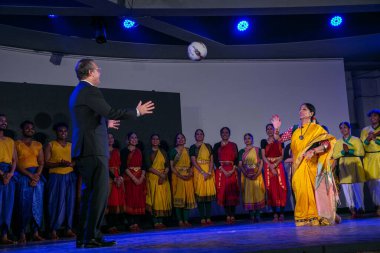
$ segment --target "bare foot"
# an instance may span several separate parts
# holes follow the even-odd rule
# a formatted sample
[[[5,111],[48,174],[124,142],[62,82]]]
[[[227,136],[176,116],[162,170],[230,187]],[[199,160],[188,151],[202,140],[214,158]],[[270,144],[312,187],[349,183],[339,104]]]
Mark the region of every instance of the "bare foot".
[[[179,221],[179,227],[185,227],[185,225],[183,221]]]
[[[76,235],[70,228],[69,231],[68,229],[65,235],[67,236],[65,237],[74,238],[76,237]]]
[[[43,241],[46,240],[42,237],[37,233],[36,232],[33,236],[33,240],[36,241]]]
[[[336,213],[335,220],[336,224],[340,224],[342,222],[342,218],[337,214]]]
[[[119,232],[116,227],[112,227],[110,228],[106,231],[110,234],[114,234],[119,233]]]
[[[26,244],[26,237],[24,233],[23,232],[20,236],[19,240],[17,241],[21,244]]]
[[[54,229],[51,234],[51,239],[54,240],[58,240],[59,238],[57,235],[56,231]]]
[[[18,243],[9,239],[8,238],[6,234],[1,238],[0,243],[2,245],[10,245]]]

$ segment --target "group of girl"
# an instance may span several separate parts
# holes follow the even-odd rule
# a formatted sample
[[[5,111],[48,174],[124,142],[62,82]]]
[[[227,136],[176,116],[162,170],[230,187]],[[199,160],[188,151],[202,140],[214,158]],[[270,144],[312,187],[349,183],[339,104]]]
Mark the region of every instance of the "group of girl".
[[[224,126],[220,131],[221,141],[212,146],[204,141],[204,131],[198,128],[195,132],[195,143],[189,148],[185,147],[186,143],[186,138],[182,133],[178,133],[175,138],[175,147],[167,153],[160,145],[160,136],[154,133],[151,137],[151,147],[144,153],[137,147],[138,139],[137,134],[133,132],[128,134],[128,146],[120,151],[114,147],[114,135],[109,134],[110,162],[110,190],[107,220],[110,225],[109,232],[117,232],[117,215],[124,212],[130,216],[130,231],[141,231],[139,217],[145,214],[145,210],[152,214],[155,228],[164,228],[163,218],[170,216],[173,208],[180,227],[187,227],[191,226],[189,219],[191,209],[198,208],[202,225],[209,225],[213,223],[211,219],[211,211],[212,201],[216,200],[217,204],[224,207],[227,224],[235,223],[235,209],[241,198],[244,209],[248,211],[252,220],[256,222],[260,221],[260,213],[266,204],[272,208],[274,215],[274,221],[283,221],[287,194],[287,180],[282,162],[283,158],[283,145],[274,139],[274,128],[271,123],[266,126],[268,138],[262,141],[261,148],[255,147],[253,135],[249,133],[244,135],[245,148],[238,151],[237,145],[229,140],[230,136],[230,129]]]

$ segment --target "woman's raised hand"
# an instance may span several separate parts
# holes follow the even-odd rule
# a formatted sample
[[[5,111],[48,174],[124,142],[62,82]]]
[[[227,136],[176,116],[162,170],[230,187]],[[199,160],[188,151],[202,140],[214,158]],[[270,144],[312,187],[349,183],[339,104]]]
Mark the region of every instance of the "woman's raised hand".
[[[276,114],[274,115],[272,115],[271,123],[272,123],[275,129],[279,129],[281,126],[281,122],[280,117]]]

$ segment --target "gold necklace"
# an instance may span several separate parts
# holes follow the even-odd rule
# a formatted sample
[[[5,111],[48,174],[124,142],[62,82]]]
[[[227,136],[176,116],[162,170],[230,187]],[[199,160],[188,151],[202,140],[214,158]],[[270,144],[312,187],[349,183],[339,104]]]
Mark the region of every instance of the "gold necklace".
[[[299,137],[300,140],[303,140],[304,139],[304,135],[305,135],[311,123],[310,121],[309,123],[304,133],[305,134],[302,134],[302,130],[303,126],[302,125],[300,129],[301,133]]]

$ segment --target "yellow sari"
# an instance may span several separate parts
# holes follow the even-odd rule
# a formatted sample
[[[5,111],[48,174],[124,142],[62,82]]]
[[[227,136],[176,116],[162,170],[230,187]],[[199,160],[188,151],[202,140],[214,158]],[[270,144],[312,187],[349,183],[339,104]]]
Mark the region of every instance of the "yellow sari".
[[[245,210],[258,210],[262,209],[265,205],[265,187],[263,178],[262,173],[259,169],[259,159],[257,156],[257,151],[255,147],[247,151],[242,154],[242,160],[243,166],[249,175],[255,175],[259,173],[261,174],[254,180],[246,178],[243,173],[241,178],[242,194],[242,198],[243,206]]]
[[[146,203],[149,209],[152,210],[152,214],[156,217],[163,217],[170,216],[172,207],[171,198],[171,193],[169,181],[165,180],[161,185],[159,182],[159,176],[153,173],[148,172],[147,175],[147,192]],[[158,149],[153,161],[151,168],[152,168],[162,173],[165,171],[165,158],[160,149]]]
[[[336,212],[337,193],[334,180],[331,172],[330,159],[331,159],[335,142],[335,137],[329,134],[320,126],[314,123],[310,123],[308,131],[304,132],[303,138],[300,138],[301,133],[300,127],[293,132],[291,142],[291,149],[294,157],[293,170],[292,186],[294,193],[296,202],[294,215],[295,217],[296,226],[311,225],[329,225],[334,224]],[[314,156],[309,160],[304,159],[303,155],[311,148],[313,144],[318,143],[324,141],[329,141],[331,147],[324,153]]]
[[[172,173],[172,188],[174,203],[174,207],[179,208],[192,209],[196,207],[196,203],[195,199],[193,181],[192,179],[186,180],[177,177],[176,173]],[[177,172],[181,175],[185,175],[186,176],[190,174],[191,167],[190,158],[188,151],[185,147],[181,153],[177,153],[174,159],[174,167]]]
[[[211,171],[211,177],[205,180],[202,174],[198,170],[194,165],[193,169],[194,173],[194,177],[193,179],[194,183],[195,193],[197,200],[201,202],[206,201],[210,201],[214,200],[216,195],[215,182],[215,177],[213,169]],[[197,163],[204,173],[209,173],[210,162],[210,158],[211,154],[204,143],[200,146],[198,155],[196,159]]]

